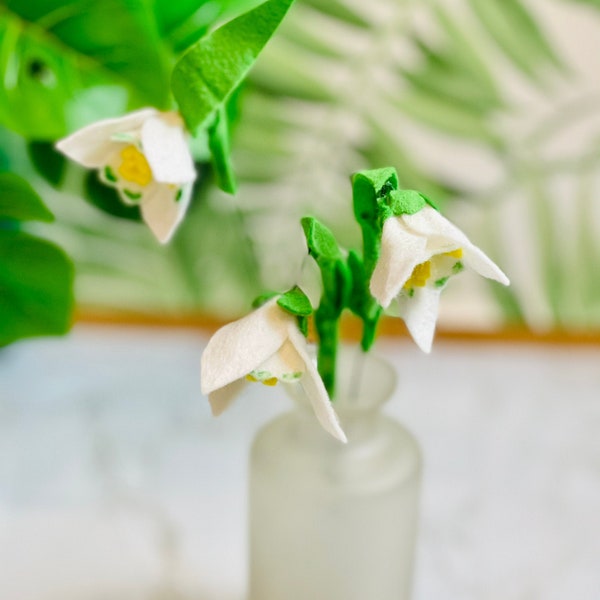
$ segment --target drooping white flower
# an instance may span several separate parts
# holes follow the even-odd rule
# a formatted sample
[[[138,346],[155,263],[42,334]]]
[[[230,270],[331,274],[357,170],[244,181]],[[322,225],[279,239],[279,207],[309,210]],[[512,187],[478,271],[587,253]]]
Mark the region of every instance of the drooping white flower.
[[[282,309],[274,298],[248,315],[223,327],[214,334],[203,353],[201,361],[201,388],[203,393],[208,395],[213,414],[218,416],[228,407],[248,380],[261,382],[267,385],[275,385],[279,379],[284,382],[295,382],[302,387],[320,423],[326,431],[341,441],[346,442],[346,436],[341,428],[322,380],[310,356],[306,340],[300,331],[295,317]]]
[[[390,217],[384,223],[381,242],[381,253],[370,281],[370,292],[384,308],[388,307],[394,298],[398,299],[399,313],[416,343],[425,352],[430,352],[438,313],[439,297],[449,278],[460,272],[466,267],[472,269],[481,275],[507,285],[509,281],[505,274],[477,247],[471,243],[461,231],[429,205],[414,213]]]
[[[88,168],[98,169],[101,178],[104,183],[115,188],[123,202],[131,205],[139,204],[142,217],[158,240],[164,244],[169,240],[184,215],[190,200],[192,186],[196,173],[186,139],[183,122],[176,112],[160,112],[151,108],[146,108],[118,118],[103,120],[92,124],[59,141],[56,145],[57,149],[76,162]]]

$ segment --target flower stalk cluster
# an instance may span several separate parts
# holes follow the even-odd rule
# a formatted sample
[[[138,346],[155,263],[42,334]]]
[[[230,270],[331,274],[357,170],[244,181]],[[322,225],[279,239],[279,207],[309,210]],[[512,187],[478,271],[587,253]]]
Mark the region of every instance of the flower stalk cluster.
[[[340,440],[346,441],[330,402],[335,395],[336,354],[339,342],[339,319],[346,309],[361,319],[363,327],[361,346],[366,353],[373,345],[380,317],[392,302],[416,343],[425,352],[430,352],[438,311],[439,296],[451,277],[468,268],[506,285],[509,281],[501,270],[457,228],[444,218],[429,199],[417,191],[400,189],[396,170],[390,167],[356,173],[352,178],[354,215],[362,231],[362,252],[341,250],[331,230],[314,218],[306,217],[301,220],[309,254],[320,268],[322,287],[320,302],[314,310],[306,294],[298,286],[282,294],[272,294],[262,298],[255,312],[221,329],[210,341],[202,358],[202,388],[209,396],[214,413],[218,414],[232,399],[246,379],[272,385],[279,380],[300,383],[324,428]],[[307,319],[312,316],[318,341],[317,368],[313,363],[306,343]],[[258,353],[254,336],[264,341],[263,351]]]

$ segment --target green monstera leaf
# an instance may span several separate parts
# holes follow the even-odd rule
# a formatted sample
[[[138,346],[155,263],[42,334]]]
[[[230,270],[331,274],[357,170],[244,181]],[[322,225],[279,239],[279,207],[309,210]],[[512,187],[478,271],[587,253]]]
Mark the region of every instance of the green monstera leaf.
[[[0,123],[30,139],[56,139],[89,119],[90,104],[96,109],[95,118],[108,114],[116,106],[150,104],[162,108],[168,106],[168,65],[153,18],[142,0],[104,0],[100,2],[85,0],[71,0],[67,2],[33,0],[26,2],[7,0],[0,7],[0,77],[4,83],[4,92],[0,97]]]

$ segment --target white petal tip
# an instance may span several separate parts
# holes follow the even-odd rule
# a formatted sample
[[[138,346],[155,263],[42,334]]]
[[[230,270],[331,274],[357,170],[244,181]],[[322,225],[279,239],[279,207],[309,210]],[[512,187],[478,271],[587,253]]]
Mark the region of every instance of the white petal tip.
[[[216,404],[210,403],[211,413],[213,417],[217,417],[221,415],[224,411],[224,408],[222,407],[217,406]]]
[[[432,349],[433,343],[433,336],[425,338],[423,338],[412,336],[414,341],[417,346],[422,352],[426,354],[430,354]]]

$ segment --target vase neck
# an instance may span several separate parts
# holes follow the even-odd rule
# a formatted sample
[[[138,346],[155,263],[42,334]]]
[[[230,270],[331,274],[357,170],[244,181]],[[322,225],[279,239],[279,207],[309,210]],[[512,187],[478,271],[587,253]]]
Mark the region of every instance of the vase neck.
[[[343,346],[338,350],[336,385],[336,391],[332,404],[347,435],[356,439],[356,435],[366,435],[377,419],[381,408],[390,398],[396,387],[396,373],[392,366],[384,359],[371,353],[365,353],[358,347]],[[300,384],[289,384],[288,389],[290,396],[294,399],[299,411],[299,416],[311,427],[319,428],[308,400],[302,392]]]

